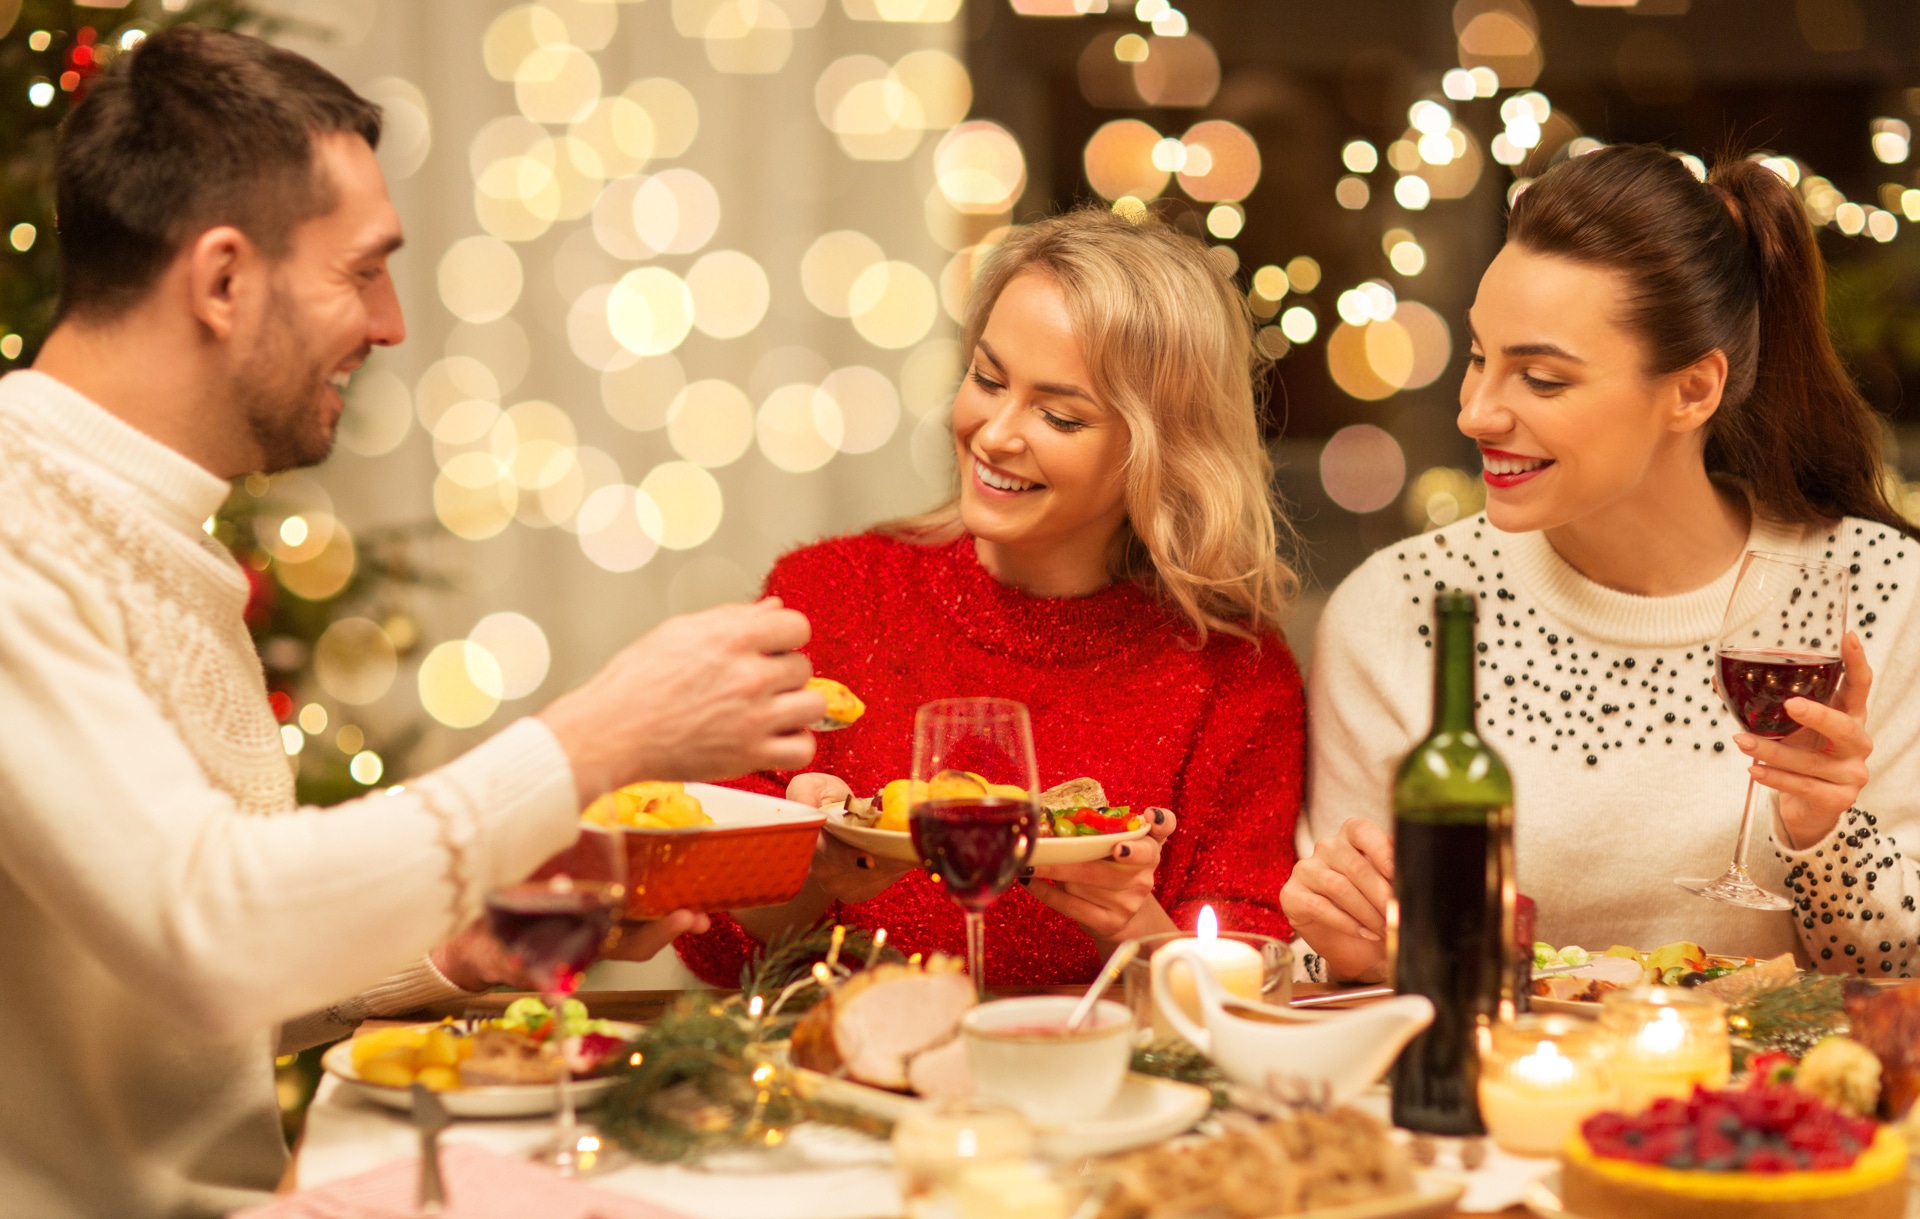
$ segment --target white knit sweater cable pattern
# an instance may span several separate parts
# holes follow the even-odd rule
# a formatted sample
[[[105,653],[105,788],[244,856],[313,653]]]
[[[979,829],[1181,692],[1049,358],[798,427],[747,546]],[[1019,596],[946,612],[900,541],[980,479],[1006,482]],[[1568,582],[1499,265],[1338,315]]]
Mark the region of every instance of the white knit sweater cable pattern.
[[[571,839],[577,810],[568,763],[545,727],[527,720],[397,796],[379,795],[323,811],[295,808],[290,771],[242,616],[247,584],[231,558],[199,529],[228,493],[224,483],[46,375],[17,371],[0,383],[0,681],[0,990],[36,1011],[0,1043],[0,1212],[39,1216],[213,1216],[261,1198],[285,1165],[271,1069],[276,1024],[311,1042],[365,1016],[460,993],[435,972],[422,953],[474,915],[486,886],[519,876]]]
[[[1397,763],[1431,728],[1432,594],[1440,587],[1466,588],[1479,596],[1479,726],[1514,774],[1518,885],[1539,904],[1538,938],[1557,944],[1652,946],[1685,938],[1722,953],[1767,955],[1791,951],[1825,971],[1883,977],[1920,973],[1920,873],[1898,845],[1920,839],[1920,625],[1912,611],[1920,584],[1920,544],[1883,525],[1849,518],[1830,530],[1755,523],[1747,548],[1836,559],[1854,569],[1849,625],[1859,632],[1875,676],[1866,723],[1875,743],[1869,784],[1826,841],[1790,850],[1764,787],[1755,798],[1760,827],[1751,862],[1757,881],[1796,900],[1793,912],[1752,911],[1699,898],[1671,883],[1675,876],[1718,876],[1729,857],[1747,784],[1747,760],[1729,740],[1740,728],[1712,688],[1713,651],[1738,564],[1704,587],[1678,596],[1642,597],[1609,590],[1580,576],[1539,533],[1503,534],[1481,516],[1394,545],[1374,555],[1337,588],[1320,620],[1310,678],[1311,766],[1301,854],[1355,815],[1392,829],[1390,788]]]

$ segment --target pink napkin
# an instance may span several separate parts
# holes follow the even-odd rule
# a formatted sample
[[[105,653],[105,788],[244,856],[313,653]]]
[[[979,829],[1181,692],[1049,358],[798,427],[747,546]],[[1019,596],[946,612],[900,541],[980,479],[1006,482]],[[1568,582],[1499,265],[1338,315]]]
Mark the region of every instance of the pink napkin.
[[[443,1143],[440,1152],[446,1204],[440,1214],[449,1219],[681,1219],[680,1213],[563,1178],[533,1162],[500,1155],[474,1146]],[[418,1158],[408,1158],[234,1214],[230,1219],[417,1219]]]

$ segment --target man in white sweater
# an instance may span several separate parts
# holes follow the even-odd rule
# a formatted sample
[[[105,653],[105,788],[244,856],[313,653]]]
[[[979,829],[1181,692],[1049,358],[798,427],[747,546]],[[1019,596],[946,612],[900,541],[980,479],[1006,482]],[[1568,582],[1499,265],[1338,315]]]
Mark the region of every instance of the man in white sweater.
[[[0,990],[23,1012],[0,1041],[0,1216],[133,1218],[220,1215],[271,1190],[285,1166],[270,1063],[280,1028],[299,1022],[305,1038],[492,980],[486,960],[444,944],[475,918],[488,887],[520,878],[573,839],[583,802],[635,778],[700,779],[807,763],[822,699],[804,691],[806,620],[769,602],[671,620],[615,657],[598,676],[454,762],[395,791],[324,810],[300,809],[242,614],[248,587],[234,560],[200,530],[237,474],[314,463],[326,456],[342,406],[339,388],[375,345],[399,343],[405,331],[385,265],[402,236],[373,155],[379,112],[317,66],[254,40],[184,28],[156,35],[102,76],[66,123],[57,175],[64,290],[61,319],[33,367],[0,380],[0,835]],[[684,914],[641,935],[654,948],[695,921]]]

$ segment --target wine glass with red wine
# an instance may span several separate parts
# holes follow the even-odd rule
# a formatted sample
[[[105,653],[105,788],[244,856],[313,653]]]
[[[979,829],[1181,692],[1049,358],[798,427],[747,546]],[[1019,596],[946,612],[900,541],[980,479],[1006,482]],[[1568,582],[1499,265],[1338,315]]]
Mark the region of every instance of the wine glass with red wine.
[[[1038,833],[1037,775],[1028,709],[1018,702],[990,697],[938,700],[919,707],[915,719],[912,778],[911,836],[921,861],[961,909],[965,917],[969,972],[980,995],[985,996],[984,911],[1008,888],[1031,859]]]
[[[552,1141],[539,1155],[562,1175],[572,1175],[580,1165],[580,1149],[571,1089],[569,1054],[577,1040],[565,1036],[561,1018],[562,1004],[578,987],[585,970],[619,940],[626,899],[626,844],[622,829],[583,825],[574,845],[545,863],[528,879],[494,889],[486,899],[486,926],[516,969],[534,985],[554,1014],[542,1041],[555,1066],[555,1123]]]
[[[1833,697],[1842,677],[1841,643],[1845,633],[1849,576],[1845,567],[1827,561],[1750,551],[1745,554],[1724,618],[1715,659],[1715,686],[1726,705],[1747,732],[1768,739],[1781,739],[1801,729],[1784,707],[1796,696],[1824,704]],[[1675,883],[1704,897],[1754,909],[1787,910],[1793,902],[1756,884],[1746,867],[1752,827],[1754,781],[1750,778],[1731,864],[1719,878],[1680,878]]]

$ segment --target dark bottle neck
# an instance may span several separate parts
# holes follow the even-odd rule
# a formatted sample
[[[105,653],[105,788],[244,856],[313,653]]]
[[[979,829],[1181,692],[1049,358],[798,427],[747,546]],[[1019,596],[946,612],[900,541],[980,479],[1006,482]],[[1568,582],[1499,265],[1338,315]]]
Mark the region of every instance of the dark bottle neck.
[[[1475,727],[1475,607],[1471,594],[1449,591],[1437,597],[1436,630],[1436,658],[1433,732],[1472,732]]]

